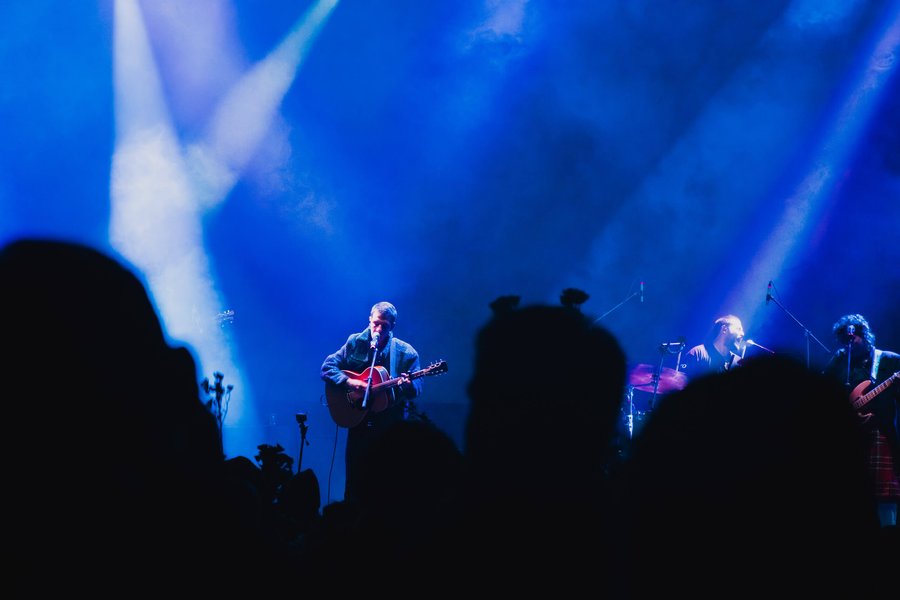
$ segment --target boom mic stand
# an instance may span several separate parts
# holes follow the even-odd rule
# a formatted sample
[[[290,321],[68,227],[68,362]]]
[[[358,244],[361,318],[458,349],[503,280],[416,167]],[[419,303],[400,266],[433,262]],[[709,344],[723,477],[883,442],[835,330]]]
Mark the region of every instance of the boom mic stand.
[[[769,292],[767,292],[766,301],[772,301],[799,326],[803,329],[806,342],[806,365],[808,369],[810,366],[810,339],[812,339],[829,354],[831,353],[830,349],[825,346],[821,341],[816,338],[806,326],[802,323],[789,311]]]
[[[595,319],[592,323],[597,323],[610,314],[625,304],[630,300],[636,296],[642,295],[642,289],[634,292],[619,303]]]
[[[851,359],[852,345],[852,341],[848,342],[846,350],[847,358],[847,366],[846,383],[845,385],[849,388],[851,384],[850,382],[851,370]]]
[[[847,359],[847,366],[846,385],[849,389],[850,385],[851,365],[851,355],[853,342],[855,331],[855,326],[850,324],[847,328],[848,341],[846,349]]]

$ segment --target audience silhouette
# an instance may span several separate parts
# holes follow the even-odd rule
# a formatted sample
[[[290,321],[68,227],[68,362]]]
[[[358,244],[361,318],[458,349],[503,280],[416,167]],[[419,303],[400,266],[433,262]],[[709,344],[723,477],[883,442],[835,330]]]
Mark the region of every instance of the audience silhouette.
[[[360,457],[363,475],[359,481],[355,498],[326,505],[320,527],[306,537],[299,571],[305,581],[326,584],[340,583],[342,591],[375,592],[388,591],[394,596],[406,593],[420,593],[453,571],[444,560],[459,552],[457,548],[449,548],[450,532],[459,521],[459,497],[463,474],[463,457],[452,438],[428,420],[407,420],[393,423],[379,435]]]
[[[618,474],[616,510],[620,551],[616,555],[623,578],[622,596],[638,598],[667,594],[713,597],[769,594],[841,597],[874,597],[882,588],[881,571],[873,568],[883,557],[874,502],[868,491],[862,439],[842,387],[790,358],[769,355],[743,361],[743,368],[704,377],[665,397],[657,406],[633,446],[628,462]]]
[[[585,583],[595,589],[608,563],[609,539],[606,533],[608,479],[614,453],[612,441],[618,420],[626,378],[626,357],[617,339],[574,306],[533,305],[498,312],[477,334],[473,375],[469,383],[470,412],[465,427],[464,453],[466,462],[465,523],[458,529],[465,534],[466,578],[512,591],[534,590],[545,586],[558,592],[582,593]]]
[[[260,444],[255,462],[244,456],[237,456],[226,460],[226,471],[233,489],[235,502],[240,502],[243,509],[240,514],[247,518],[246,524],[260,533],[262,546],[274,547],[284,553],[283,557],[285,561],[296,560],[297,548],[303,544],[305,536],[317,526],[320,518],[320,490],[318,480],[313,471],[309,469],[294,473],[292,467],[293,459],[285,454],[281,445]]]
[[[49,593],[63,581],[69,593],[79,591],[99,594],[167,593],[172,590],[214,592],[255,580],[254,563],[267,563],[278,555],[257,544],[257,533],[244,516],[224,472],[224,457],[216,420],[200,401],[195,360],[187,347],[170,345],[143,281],[124,260],[77,243],[58,240],[23,239],[10,242],[0,250],[0,312],[6,316],[0,366],[7,391],[3,442],[11,479],[4,520],[4,555],[18,591],[34,597]],[[227,568],[232,561],[241,564],[241,569]]]
[[[701,377],[658,401],[624,459],[616,456],[614,441],[625,390],[627,359],[615,336],[580,311],[579,303],[521,306],[505,297],[477,335],[463,449],[429,420],[406,420],[392,425],[367,449],[357,497],[320,508],[318,482],[311,470],[294,475],[280,447],[260,446],[259,467],[243,456],[225,460],[217,420],[200,400],[195,361],[189,349],[169,341],[144,283],[124,259],[76,243],[54,240],[18,240],[0,249],[0,309],[6,318],[0,366],[8,391],[4,448],[10,470],[3,551],[17,592],[35,596],[50,594],[63,581],[68,590],[103,595],[162,594],[177,590],[214,596],[294,590],[301,584],[332,584],[341,592],[454,593],[478,587],[488,592],[582,594],[585,589],[613,598],[642,598],[677,593],[704,596],[795,594],[872,598],[891,594],[896,532],[879,526],[861,432],[841,384],[786,357],[768,354],[743,361],[742,368]]]

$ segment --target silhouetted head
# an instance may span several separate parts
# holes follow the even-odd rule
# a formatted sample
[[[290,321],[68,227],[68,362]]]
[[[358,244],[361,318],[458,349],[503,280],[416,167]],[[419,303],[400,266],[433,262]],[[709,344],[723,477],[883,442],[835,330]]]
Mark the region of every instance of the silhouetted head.
[[[0,280],[4,290],[0,303],[6,321],[3,337],[5,384],[16,384],[16,401],[9,403],[24,441],[42,433],[46,443],[65,447],[67,455],[103,456],[111,468],[117,457],[127,457],[131,465],[164,460],[173,466],[198,467],[192,462],[221,459],[216,424],[200,402],[195,360],[187,348],[170,345],[143,281],[124,260],[76,243],[46,240],[22,240],[7,245],[0,253]]]
[[[616,425],[625,385],[626,363],[624,352],[616,339],[605,329],[592,323],[585,315],[568,307],[536,305],[498,313],[479,331],[476,341],[474,372],[468,386],[470,413],[466,424],[465,453],[474,477],[495,491],[513,494],[523,486],[533,490],[535,475],[564,482],[568,489],[594,485],[608,458],[610,440]],[[578,478],[570,478],[572,469],[579,472]]]
[[[659,402],[636,439],[627,463],[622,510],[624,560],[655,576],[638,582],[637,597],[668,589],[713,590],[724,581],[765,586],[782,580],[789,589],[824,590],[832,584],[848,584],[856,577],[847,548],[867,547],[878,525],[864,459],[864,444],[843,388],[831,378],[812,372],[796,360],[780,355],[764,355],[735,369],[697,380]],[[690,539],[690,552],[683,546]]]
[[[430,518],[451,508],[458,494],[462,470],[462,456],[452,439],[444,432],[428,421],[409,420],[395,422],[376,437],[363,455],[358,494],[359,503],[367,520],[389,525],[394,528],[424,526]]]
[[[3,436],[4,456],[14,456],[7,481],[18,493],[8,495],[8,511],[17,521],[15,546],[25,568],[37,564],[61,576],[96,580],[112,573],[141,580],[152,570],[161,587],[172,577],[186,577],[212,547],[224,548],[224,539],[217,538],[226,510],[219,490],[224,462],[217,422],[200,400],[195,361],[186,347],[170,345],[144,283],[124,260],[79,244],[52,240],[19,240],[0,249],[0,312],[4,317],[0,370],[7,391],[3,408],[8,433]],[[164,549],[165,563],[145,561],[147,546]]]

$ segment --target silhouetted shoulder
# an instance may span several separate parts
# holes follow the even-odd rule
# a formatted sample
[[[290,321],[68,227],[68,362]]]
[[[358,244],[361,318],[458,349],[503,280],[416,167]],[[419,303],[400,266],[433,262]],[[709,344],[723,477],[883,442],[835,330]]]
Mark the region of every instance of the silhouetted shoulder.
[[[842,387],[833,379],[811,371],[802,364],[784,356],[767,356],[748,361],[741,368],[700,378],[666,397],[648,418],[624,468],[619,508],[624,567],[655,573],[652,579],[633,572],[637,596],[674,589],[713,591],[733,581],[753,582],[760,590],[776,583],[783,589],[858,592],[858,569],[865,569],[860,558],[847,555],[846,548],[869,547],[877,537],[877,521],[874,503],[868,492],[863,439]],[[805,556],[810,562],[799,564],[794,557]],[[691,539],[690,553],[682,544]]]

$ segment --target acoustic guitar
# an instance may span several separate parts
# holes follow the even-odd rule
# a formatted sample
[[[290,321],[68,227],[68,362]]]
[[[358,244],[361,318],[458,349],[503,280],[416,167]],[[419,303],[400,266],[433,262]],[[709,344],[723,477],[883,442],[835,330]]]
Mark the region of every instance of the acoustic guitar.
[[[371,373],[372,381],[367,399],[364,391],[350,390],[326,381],[325,391],[326,401],[333,420],[341,427],[351,428],[363,421],[370,412],[377,413],[386,409],[390,403],[391,389],[400,385],[403,380],[403,376],[391,378],[384,366],[367,367],[361,374],[346,370],[342,371],[349,377],[366,381]],[[407,374],[408,379],[413,380],[420,377],[437,375],[448,371],[448,366],[445,360],[439,360],[423,369]]]

